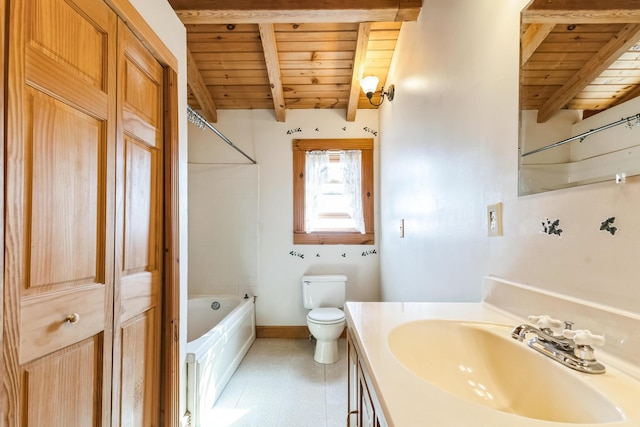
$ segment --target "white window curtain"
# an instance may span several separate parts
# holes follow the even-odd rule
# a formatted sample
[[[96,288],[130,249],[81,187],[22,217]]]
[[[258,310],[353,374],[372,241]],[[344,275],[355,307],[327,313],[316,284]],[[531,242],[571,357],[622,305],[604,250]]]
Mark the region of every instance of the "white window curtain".
[[[328,151],[307,151],[306,156],[305,199],[305,231],[309,233],[315,231],[314,226],[318,217],[318,200],[320,196],[321,186],[329,180],[329,167],[330,159]],[[347,214],[353,219],[354,227],[358,232],[365,234],[362,198],[362,181],[361,160],[362,154],[360,150],[340,151],[340,160],[343,167],[343,193],[347,200]]]
[[[305,182],[305,230],[308,234],[314,231],[314,227],[315,219],[318,215],[318,199],[320,195],[320,189],[322,184],[328,180],[328,169],[330,160],[328,151],[306,151],[306,163],[305,167],[306,171]]]
[[[348,200],[348,205],[351,210],[348,214],[353,218],[355,229],[360,233],[365,234],[365,227],[363,214],[362,193],[362,181],[361,160],[362,154],[360,150],[341,151],[341,160],[344,165],[343,173],[344,193]]]

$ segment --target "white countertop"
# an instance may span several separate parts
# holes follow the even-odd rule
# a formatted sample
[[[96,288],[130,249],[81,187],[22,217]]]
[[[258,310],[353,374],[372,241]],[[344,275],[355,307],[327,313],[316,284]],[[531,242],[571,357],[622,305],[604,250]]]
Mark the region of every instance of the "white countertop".
[[[403,323],[425,319],[456,320],[505,324],[514,326],[522,321],[483,303],[452,303],[348,302],[345,307],[348,328],[359,348],[360,358],[371,376],[373,387],[383,409],[385,418],[390,426],[400,427],[425,426],[450,427],[530,427],[555,426],[569,427],[586,425],[542,421],[495,410],[454,396],[430,384],[407,369],[395,358],[388,345],[388,335],[393,328]],[[607,365],[607,373],[600,375],[581,374],[566,367],[583,381],[595,386],[606,385],[619,380],[621,375],[626,390],[640,391],[640,383]],[[628,417],[628,421],[596,425],[600,426],[640,427],[640,410],[637,406],[639,394],[626,392],[614,402]],[[526,374],[525,366],[522,375]]]

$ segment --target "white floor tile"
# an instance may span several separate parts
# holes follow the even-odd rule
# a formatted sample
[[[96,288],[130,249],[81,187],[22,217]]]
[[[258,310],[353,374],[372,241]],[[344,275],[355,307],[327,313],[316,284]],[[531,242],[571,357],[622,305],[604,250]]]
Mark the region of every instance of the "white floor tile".
[[[336,364],[327,365],[316,363],[313,359],[314,347],[315,343],[308,340],[280,339],[257,339],[249,351],[211,411],[202,417],[203,423],[202,427],[342,427],[346,426],[347,400],[347,365],[346,346],[344,340],[339,341],[340,360]]]

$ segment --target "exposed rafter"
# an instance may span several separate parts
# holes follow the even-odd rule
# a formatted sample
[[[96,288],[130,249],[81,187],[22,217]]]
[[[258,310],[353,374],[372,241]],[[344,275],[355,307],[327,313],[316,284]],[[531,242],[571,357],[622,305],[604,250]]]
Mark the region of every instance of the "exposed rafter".
[[[521,65],[524,65],[552,30],[556,24],[532,24],[527,27],[521,39]]]
[[[403,20],[417,20],[423,0],[168,0],[185,24],[189,54],[189,104],[213,121],[217,110],[274,109],[274,117],[281,122],[285,122],[287,109],[345,109],[345,120],[355,120],[357,108],[377,108],[369,103],[358,86],[362,75],[375,75],[385,84]]]
[[[360,87],[359,83],[362,78],[371,28],[371,23],[361,23],[359,26],[353,65],[350,92],[347,109],[347,121],[355,121],[360,91]]]
[[[217,113],[215,105],[202,76],[199,71],[196,63],[189,49],[187,49],[187,83],[192,92],[199,104],[202,112],[202,116],[208,121],[212,123],[217,123]]]
[[[640,10],[637,0],[556,0],[552,1],[546,0],[533,0],[529,6],[522,13],[522,23],[542,23],[589,24],[632,23],[640,23]]]
[[[325,0],[321,2],[314,0],[299,0],[295,2],[280,0],[273,1],[255,0],[170,0],[169,2],[183,23],[188,24],[264,23],[292,23],[372,22],[416,21],[422,6],[422,0],[351,0],[347,3],[343,0]]]
[[[537,119],[539,123],[545,122],[566,104],[620,57],[623,53],[632,47],[640,38],[640,25],[636,24],[630,24],[624,26],[622,30],[613,38],[558,90],[549,99],[539,110]]]
[[[267,71],[269,78],[273,102],[277,121],[282,122],[286,121],[285,103],[282,84],[275,33],[274,24],[259,24],[259,30],[263,47]]]

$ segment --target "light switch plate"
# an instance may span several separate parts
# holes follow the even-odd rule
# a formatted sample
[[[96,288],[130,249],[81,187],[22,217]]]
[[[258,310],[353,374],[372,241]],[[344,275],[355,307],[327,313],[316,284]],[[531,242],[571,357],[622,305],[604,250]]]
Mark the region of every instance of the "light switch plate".
[[[489,205],[487,208],[487,222],[488,236],[490,237],[503,236],[502,223],[502,203],[496,203],[498,204]]]

